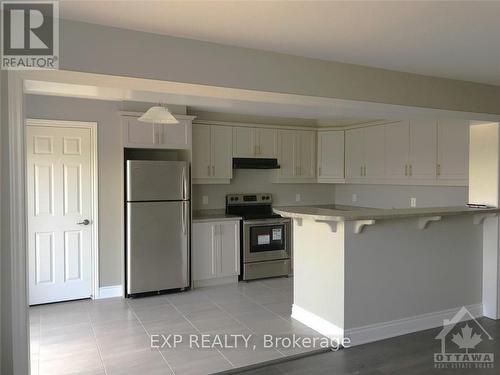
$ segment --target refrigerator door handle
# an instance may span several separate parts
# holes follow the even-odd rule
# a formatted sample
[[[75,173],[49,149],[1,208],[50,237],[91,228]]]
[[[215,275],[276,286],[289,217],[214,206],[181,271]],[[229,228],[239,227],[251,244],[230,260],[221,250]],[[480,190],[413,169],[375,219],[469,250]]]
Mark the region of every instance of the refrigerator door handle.
[[[186,231],[187,226],[186,221],[187,213],[186,215],[186,210],[187,206],[186,202],[182,202],[182,226],[183,234],[187,234]]]
[[[183,167],[181,176],[182,182],[182,199],[185,200],[186,200],[187,196],[187,186],[186,169],[184,168]]]

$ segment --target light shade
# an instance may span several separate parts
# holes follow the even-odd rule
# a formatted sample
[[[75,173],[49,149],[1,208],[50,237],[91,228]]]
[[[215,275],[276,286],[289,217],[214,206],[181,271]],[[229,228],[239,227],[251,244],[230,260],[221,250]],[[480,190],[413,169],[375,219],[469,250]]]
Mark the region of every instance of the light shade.
[[[142,116],[138,118],[139,121],[151,123],[166,124],[177,124],[180,122],[171,114],[166,106],[153,106],[146,112]]]

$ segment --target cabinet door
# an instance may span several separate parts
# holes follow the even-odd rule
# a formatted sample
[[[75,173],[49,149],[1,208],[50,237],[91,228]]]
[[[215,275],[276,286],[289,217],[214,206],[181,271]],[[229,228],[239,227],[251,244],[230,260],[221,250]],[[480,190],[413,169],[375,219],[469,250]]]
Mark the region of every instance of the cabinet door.
[[[468,179],[468,160],[469,138],[469,122],[465,120],[448,119],[438,121],[438,144],[437,148],[438,152],[438,179]]]
[[[219,244],[217,239],[218,235],[218,225],[213,223],[194,223],[192,230],[193,235],[192,252],[192,260],[193,280],[203,280],[215,278],[217,275],[217,255]]]
[[[234,157],[245,157],[247,158],[256,156],[255,135],[255,129],[248,127],[233,127],[233,153]]]
[[[386,178],[397,179],[407,178],[408,174],[409,142],[409,125],[408,120],[396,123],[385,125],[385,156]]]
[[[295,170],[296,166],[295,161],[295,150],[296,146],[295,135],[295,131],[291,130],[278,130],[278,158],[280,166],[279,173],[280,177],[291,177],[295,176]]]
[[[277,146],[277,140],[276,142],[277,134],[277,129],[260,128],[256,128],[255,131],[255,135],[257,147],[256,149],[257,153],[257,157],[264,158],[275,158],[277,154],[276,150]]]
[[[158,141],[157,134],[155,131],[155,125],[151,123],[140,122],[135,118],[124,118],[124,142],[125,146],[134,147],[153,147]]]
[[[364,137],[365,149],[364,154],[365,164],[365,172],[364,170],[365,177],[376,178],[383,178],[385,174],[385,145],[384,126],[372,126],[364,128]]]
[[[318,176],[328,178],[344,178],[344,131],[320,131],[318,134]]]
[[[168,148],[186,149],[190,148],[191,139],[191,121],[179,119],[179,124],[157,124],[158,138],[160,146]]]
[[[212,178],[226,178],[224,179],[232,178],[232,149],[231,145],[232,137],[232,131],[231,127],[223,126],[211,126],[211,152],[212,156],[211,175]]]
[[[410,120],[410,135],[409,172],[410,178],[421,179],[435,179],[436,175],[437,145],[437,122],[434,120]]]
[[[362,167],[364,164],[364,129],[353,129],[351,130],[346,130],[345,135],[346,138],[345,143],[346,150],[345,154],[346,158],[346,178],[362,178]]]
[[[312,131],[296,131],[297,152],[295,152],[296,162],[297,176],[308,178],[315,177],[315,133]]]
[[[221,222],[219,225],[220,241],[220,250],[219,255],[217,276],[222,277],[239,275],[240,271],[240,264],[239,233],[239,222]]]
[[[192,134],[192,178],[208,178],[211,173],[211,133],[210,126],[202,125],[197,125],[193,127]]]

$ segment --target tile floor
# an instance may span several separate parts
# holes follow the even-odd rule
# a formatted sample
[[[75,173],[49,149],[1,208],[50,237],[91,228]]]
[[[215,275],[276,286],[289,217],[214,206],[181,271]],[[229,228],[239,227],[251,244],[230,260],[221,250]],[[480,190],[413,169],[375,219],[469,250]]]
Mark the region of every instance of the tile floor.
[[[263,334],[271,334],[280,337],[290,337],[294,334],[304,337],[319,337],[318,333],[291,319],[292,278],[277,278],[223,286],[196,289],[188,292],[135,299],[118,298],[99,300],[87,300],[32,307],[30,311],[31,329],[31,356],[32,375],[93,374],[172,374],[179,375],[210,374],[303,353],[311,349],[293,349],[280,344],[271,349],[263,346]],[[183,341],[175,347],[151,348],[151,335],[179,334]],[[234,334],[252,335],[249,348],[242,348],[243,340],[239,340],[239,348],[221,347],[214,339],[227,337],[232,338]],[[208,334],[215,348],[189,348],[189,337],[197,337],[200,344],[202,334]],[[173,346],[173,336],[167,342]]]

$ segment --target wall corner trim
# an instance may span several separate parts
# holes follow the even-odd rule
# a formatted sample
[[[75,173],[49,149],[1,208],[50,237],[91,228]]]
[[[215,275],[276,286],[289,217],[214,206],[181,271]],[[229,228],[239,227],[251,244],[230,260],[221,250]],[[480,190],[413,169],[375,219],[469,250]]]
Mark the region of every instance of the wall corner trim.
[[[325,336],[326,337],[332,340],[338,340],[338,342],[342,342],[344,335],[344,330],[328,321],[305,309],[293,303],[292,309],[292,313],[291,317]]]
[[[97,299],[102,299],[118,297],[123,297],[124,295],[123,290],[123,286],[121,285],[117,285],[113,286],[109,286],[101,287],[99,289],[98,295],[94,298]]]

